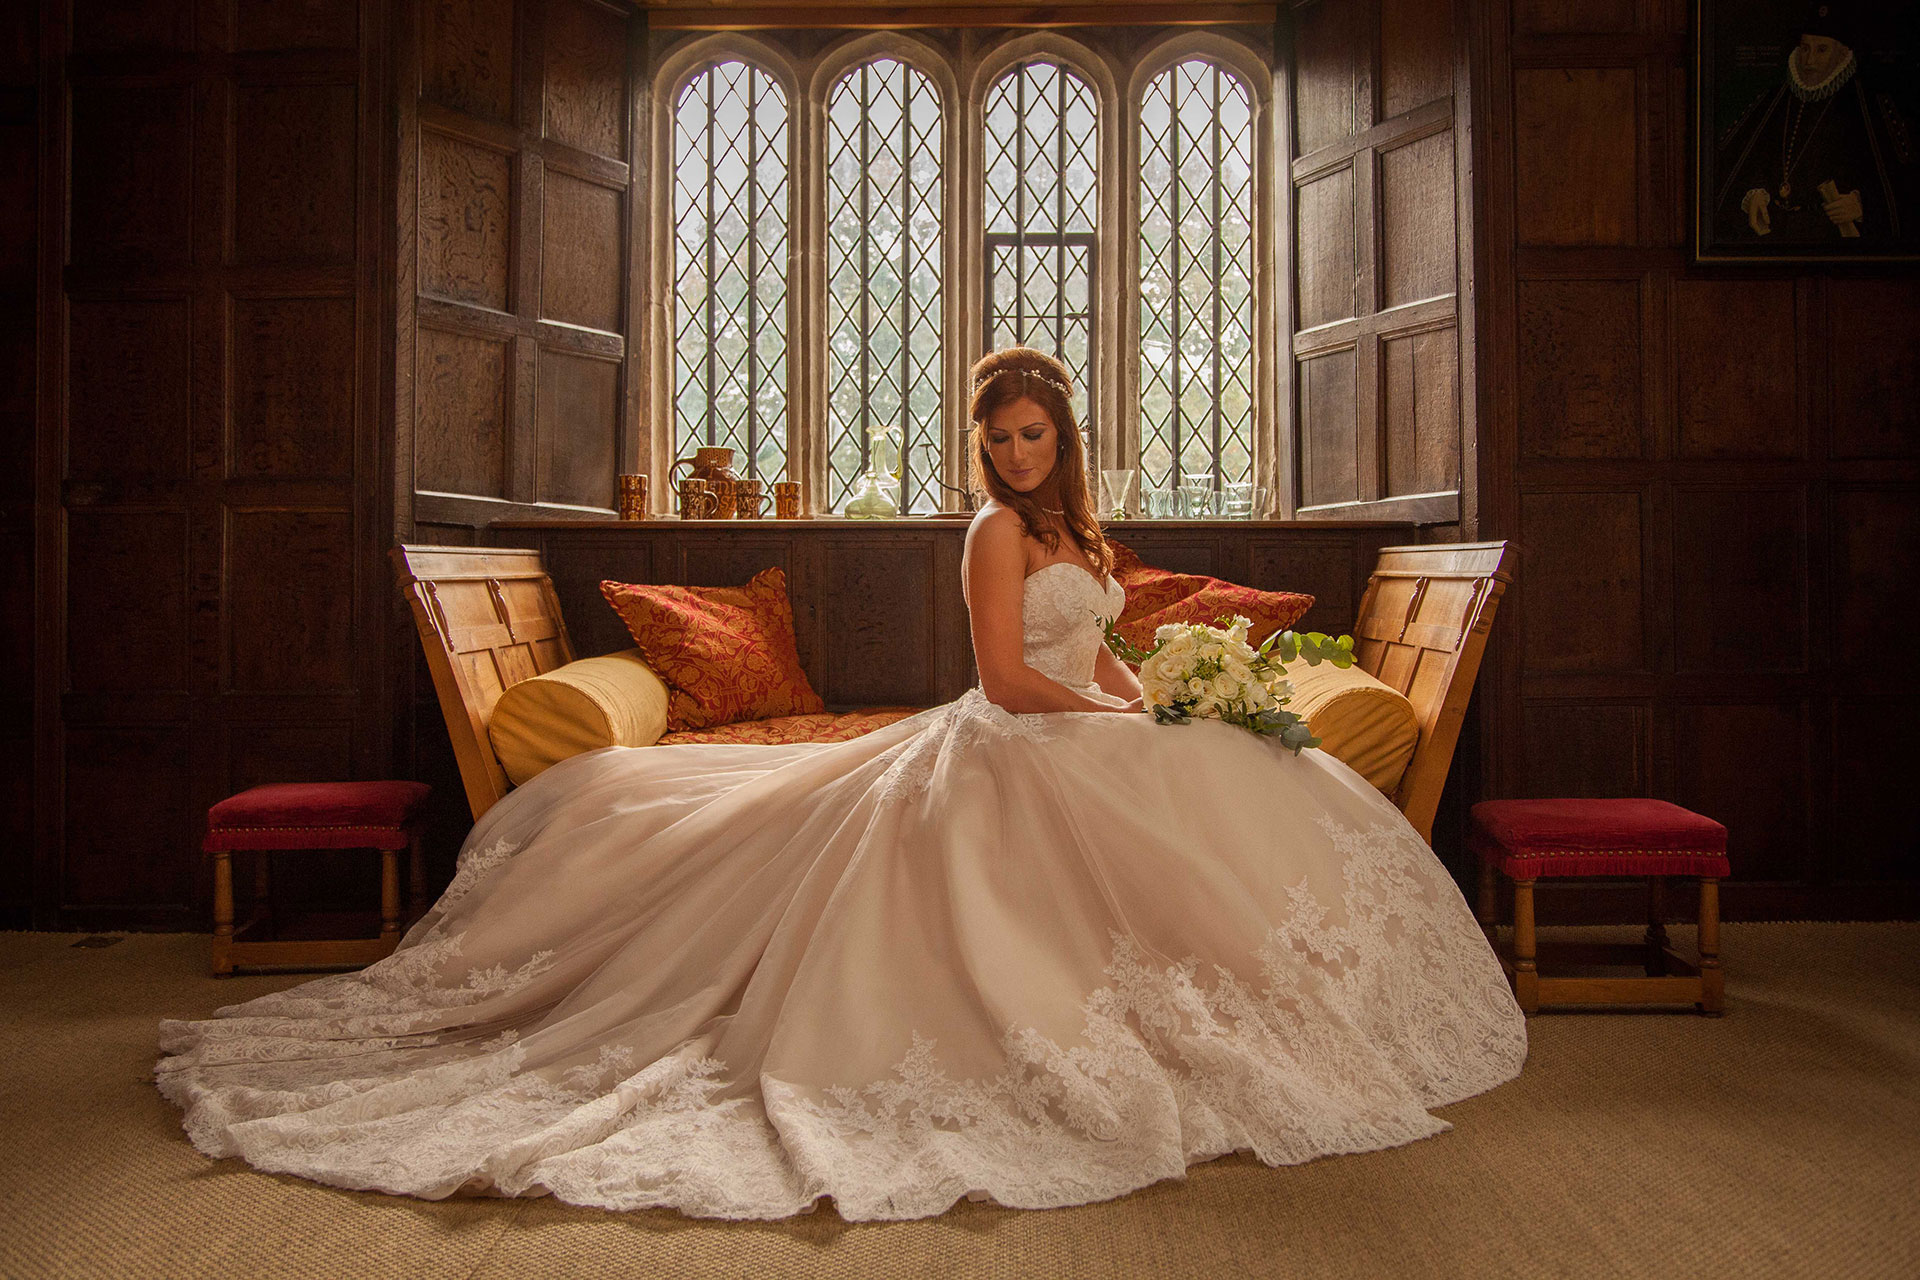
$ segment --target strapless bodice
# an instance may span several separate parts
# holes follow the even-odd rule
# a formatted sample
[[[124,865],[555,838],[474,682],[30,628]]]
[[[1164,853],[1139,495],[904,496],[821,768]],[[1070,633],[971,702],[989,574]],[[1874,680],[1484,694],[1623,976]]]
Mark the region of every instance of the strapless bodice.
[[[1082,688],[1093,684],[1095,662],[1104,642],[1103,620],[1116,619],[1125,605],[1125,591],[1113,578],[1103,585],[1087,568],[1065,561],[1046,565],[1026,578],[1023,591],[1023,653],[1027,666],[1069,687]]]

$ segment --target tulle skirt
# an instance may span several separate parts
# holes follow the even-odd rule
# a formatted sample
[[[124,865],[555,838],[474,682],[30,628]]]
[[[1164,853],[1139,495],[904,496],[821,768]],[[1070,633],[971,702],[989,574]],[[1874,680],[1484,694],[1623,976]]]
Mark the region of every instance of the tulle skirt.
[[[437,1198],[457,1193],[540,1194],[617,1209],[664,1205],[698,1216],[770,1219],[808,1210],[826,1196],[848,1220],[935,1215],[966,1194],[1024,1208],[1111,1198],[1237,1149],[1276,1165],[1406,1143],[1449,1127],[1428,1112],[1516,1076],[1526,1055],[1525,1026],[1496,961],[1450,876],[1393,806],[1344,765],[1213,722],[1167,727],[1135,714],[1008,715],[978,693],[840,745],[612,747],[558,764],[493,807],[472,831],[450,888],[386,961],[220,1010],[213,1020],[164,1022],[157,1079],[201,1151],[341,1186]]]

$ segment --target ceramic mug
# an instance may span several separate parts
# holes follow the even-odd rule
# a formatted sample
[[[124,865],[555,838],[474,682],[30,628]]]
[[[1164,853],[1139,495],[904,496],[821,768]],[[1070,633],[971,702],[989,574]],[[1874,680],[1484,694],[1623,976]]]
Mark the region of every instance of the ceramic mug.
[[[645,520],[649,514],[649,477],[644,473],[623,473],[618,475],[618,513],[621,520]]]
[[[762,518],[774,500],[763,492],[763,481],[750,478],[736,481],[735,509],[737,518],[745,520]]]
[[[783,481],[773,483],[774,514],[777,519],[799,519],[801,512],[801,484],[796,481]]]
[[[715,499],[713,518],[725,520],[735,518],[739,484],[738,480],[722,477],[709,477],[707,484]]]
[[[706,519],[714,518],[717,507],[716,496],[704,480],[689,478],[680,481],[678,488],[680,515],[683,520]]]

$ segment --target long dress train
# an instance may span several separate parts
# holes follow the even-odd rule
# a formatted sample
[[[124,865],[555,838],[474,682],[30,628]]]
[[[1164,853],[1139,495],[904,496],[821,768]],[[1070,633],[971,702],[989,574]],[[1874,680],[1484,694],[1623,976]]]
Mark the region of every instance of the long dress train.
[[[848,1220],[936,1215],[965,1194],[1019,1207],[1061,1206],[1116,1196],[1236,1149],[1275,1165],[1402,1144],[1450,1127],[1428,1112],[1516,1076],[1527,1052],[1523,1019],[1461,893],[1392,804],[1341,763],[1212,722],[1165,728],[1138,714],[1009,715],[974,692],[845,744],[610,748],[563,761],[508,796],[475,825],[448,890],[386,961],[162,1027],[157,1079],[199,1150],[332,1184],[437,1198],[458,1192],[541,1194],[616,1209],[666,1205],[699,1216],[775,1219],[829,1198]],[[1088,692],[1101,629],[1124,597],[1074,564],[1051,564],[1026,581],[1026,659],[1039,670]]]

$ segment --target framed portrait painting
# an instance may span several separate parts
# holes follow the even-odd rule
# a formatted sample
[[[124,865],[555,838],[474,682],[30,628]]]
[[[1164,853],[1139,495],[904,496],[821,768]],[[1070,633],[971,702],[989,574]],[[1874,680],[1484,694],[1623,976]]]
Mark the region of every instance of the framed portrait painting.
[[[1913,0],[1696,0],[1694,89],[1694,252],[1697,261],[1920,261],[1920,3]]]

